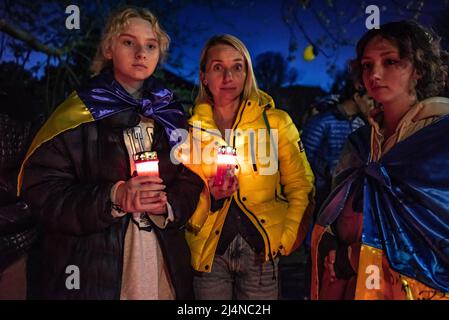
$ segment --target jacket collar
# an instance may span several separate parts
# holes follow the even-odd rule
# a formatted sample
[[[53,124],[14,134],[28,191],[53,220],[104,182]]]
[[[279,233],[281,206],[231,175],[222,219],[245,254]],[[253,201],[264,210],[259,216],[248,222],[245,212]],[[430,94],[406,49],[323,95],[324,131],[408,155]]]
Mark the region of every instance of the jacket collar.
[[[271,96],[261,90],[258,91],[259,97],[257,98],[252,98],[242,101],[237,114],[233,129],[235,129],[240,126],[253,121],[260,117],[265,109],[275,108],[274,102]],[[213,106],[209,103],[196,104],[193,110],[193,114],[189,121],[189,125],[195,127],[195,123],[201,122],[201,129],[206,130],[218,130],[218,129],[213,119]]]
[[[432,117],[441,116],[449,114],[449,99],[444,97],[432,97],[419,102],[411,107],[410,109],[403,117],[400,121],[396,129],[396,133],[404,127],[414,122],[428,118]],[[372,126],[377,134],[381,134],[381,129],[383,118],[383,109],[378,108],[371,111],[369,118],[369,122]]]
[[[383,116],[383,110],[380,108],[373,109],[370,113],[369,122],[372,128],[371,143],[372,148],[371,153],[371,160],[378,160],[382,155],[390,150],[394,144],[403,139],[404,134],[410,128],[408,127],[414,128],[415,122],[434,117],[438,117],[449,114],[449,99],[444,97],[432,97],[419,102],[412,106],[410,108],[400,121],[394,133],[385,141],[384,133],[382,128]]]

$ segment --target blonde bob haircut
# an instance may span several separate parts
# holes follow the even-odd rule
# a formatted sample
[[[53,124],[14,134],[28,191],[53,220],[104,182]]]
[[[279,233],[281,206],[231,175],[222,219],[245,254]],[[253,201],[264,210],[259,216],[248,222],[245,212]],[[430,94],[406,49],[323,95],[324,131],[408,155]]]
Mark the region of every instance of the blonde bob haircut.
[[[242,100],[251,99],[258,101],[259,97],[258,88],[252,65],[251,58],[248,50],[241,40],[231,35],[226,34],[214,36],[207,41],[202,51],[200,58],[200,72],[204,74],[206,71],[206,67],[208,59],[208,50],[217,45],[228,45],[235,49],[244,57],[246,72],[246,78],[242,95]],[[210,91],[201,80],[201,76],[200,74],[199,89],[198,94],[195,100],[195,104],[208,103],[212,105],[213,103],[213,98]]]
[[[100,73],[105,67],[112,65],[112,61],[106,58],[106,53],[111,47],[113,41],[123,30],[128,24],[130,18],[140,18],[148,21],[151,25],[155,34],[156,34],[158,40],[160,55],[159,62],[163,61],[166,56],[170,41],[168,34],[160,27],[158,20],[148,9],[133,7],[126,7],[113,12],[110,16],[107,22],[104,30],[95,56],[91,66],[91,70],[95,75]]]

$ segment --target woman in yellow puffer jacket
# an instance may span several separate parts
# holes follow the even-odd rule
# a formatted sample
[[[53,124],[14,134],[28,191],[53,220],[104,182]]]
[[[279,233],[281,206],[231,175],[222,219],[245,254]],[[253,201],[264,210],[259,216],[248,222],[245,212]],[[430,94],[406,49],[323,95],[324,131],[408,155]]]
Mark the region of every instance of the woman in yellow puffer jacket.
[[[229,35],[214,36],[205,44],[200,61],[200,87],[190,124],[189,160],[183,162],[203,178],[206,183],[197,208],[189,223],[186,234],[191,251],[193,268],[197,271],[194,281],[196,299],[278,299],[277,267],[278,255],[289,255],[304,238],[307,226],[300,226],[309,203],[309,195],[313,188],[313,175],[302,146],[298,131],[287,113],[275,108],[272,98],[258,89],[247,48],[239,39]],[[234,147],[237,152],[236,167],[225,178],[223,185],[218,186],[213,182],[217,167],[216,163],[217,153],[220,146]]]

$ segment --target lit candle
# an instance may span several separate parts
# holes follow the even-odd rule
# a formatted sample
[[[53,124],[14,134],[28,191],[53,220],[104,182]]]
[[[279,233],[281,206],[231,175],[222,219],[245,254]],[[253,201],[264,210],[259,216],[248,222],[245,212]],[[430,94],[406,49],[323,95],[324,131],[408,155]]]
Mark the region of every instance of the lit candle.
[[[157,156],[157,152],[153,152],[145,151],[144,152],[140,152],[135,155],[135,161],[136,169],[138,176],[152,176],[159,177],[158,163],[159,161]]]
[[[236,163],[236,149],[231,147],[223,146],[218,148],[217,161],[217,171],[214,180],[214,186],[222,186],[224,182],[225,177],[230,176],[231,170],[235,167]]]

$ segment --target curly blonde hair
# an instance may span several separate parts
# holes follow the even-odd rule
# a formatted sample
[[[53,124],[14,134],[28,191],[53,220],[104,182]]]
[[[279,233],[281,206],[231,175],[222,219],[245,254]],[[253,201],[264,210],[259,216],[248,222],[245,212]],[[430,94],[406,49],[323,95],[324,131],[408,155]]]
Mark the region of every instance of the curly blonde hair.
[[[440,38],[430,30],[413,21],[398,21],[384,24],[378,29],[373,29],[369,31],[358,41],[356,49],[357,57],[350,62],[350,68],[356,83],[363,83],[361,60],[366,46],[373,38],[378,37],[388,40],[398,47],[401,58],[408,59],[421,77],[417,81],[415,89],[418,100],[422,100],[440,94],[444,89],[446,84],[448,73],[448,57],[445,51],[441,49],[440,42]]]
[[[98,74],[107,66],[112,65],[112,61],[106,58],[106,53],[110,48],[114,38],[118,36],[127,25],[129,23],[129,19],[134,18],[142,18],[150,23],[158,39],[160,51],[160,61],[163,61],[166,57],[170,42],[170,39],[168,35],[162,28],[159,23],[157,18],[147,9],[134,7],[124,7],[112,13],[109,18],[104,29],[99,46],[98,46],[97,51],[90,68],[94,75]]]

